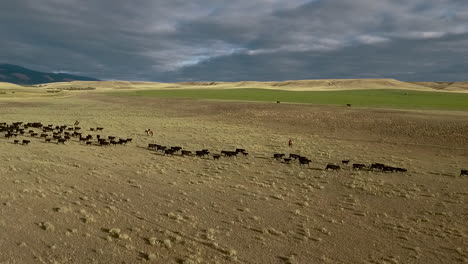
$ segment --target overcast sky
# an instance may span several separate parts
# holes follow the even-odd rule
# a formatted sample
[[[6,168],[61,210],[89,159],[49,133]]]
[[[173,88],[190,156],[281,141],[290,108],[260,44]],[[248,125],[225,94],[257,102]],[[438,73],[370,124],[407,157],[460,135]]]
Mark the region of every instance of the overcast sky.
[[[64,72],[105,79],[174,82],[181,81],[202,81],[279,80],[337,78],[394,78],[406,81],[468,81],[468,0],[231,0],[227,1],[199,0],[7,0],[0,3],[0,63],[15,64],[42,71]]]

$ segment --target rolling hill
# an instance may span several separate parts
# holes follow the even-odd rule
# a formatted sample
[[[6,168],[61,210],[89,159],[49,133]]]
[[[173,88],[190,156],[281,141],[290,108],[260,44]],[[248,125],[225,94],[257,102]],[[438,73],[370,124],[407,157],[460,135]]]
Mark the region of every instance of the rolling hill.
[[[97,79],[83,76],[78,76],[69,74],[61,73],[48,73],[36,71],[19,66],[15,65],[7,64],[0,64],[0,82],[6,82],[21,85],[32,85],[45,83],[58,82],[81,81],[97,81]]]

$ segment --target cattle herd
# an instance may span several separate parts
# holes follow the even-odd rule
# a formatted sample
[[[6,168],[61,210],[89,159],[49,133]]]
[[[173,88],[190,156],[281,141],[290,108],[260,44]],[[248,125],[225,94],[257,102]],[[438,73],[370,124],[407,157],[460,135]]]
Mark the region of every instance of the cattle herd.
[[[162,146],[164,145],[150,143],[148,145],[148,149],[153,150],[160,152],[165,155],[174,155],[178,154],[181,156],[192,156],[194,155],[198,157],[210,157],[210,150],[206,149],[191,151],[184,149],[179,146]],[[245,149],[238,148],[233,151],[223,150],[218,154],[212,152],[211,156],[214,160],[218,160],[221,156],[228,157],[232,157],[240,155],[247,156],[248,154]]]
[[[357,170],[377,171],[386,172],[407,172],[407,169],[403,168],[390,166],[380,163],[373,163],[369,166],[361,163],[352,163],[352,169]],[[273,158],[284,163],[289,164],[293,161],[298,161],[300,165],[306,166],[305,165],[309,166],[312,161],[307,157],[296,154],[292,154],[292,153],[287,156],[283,153],[273,153]],[[325,168],[325,170],[341,170],[342,168],[341,166],[336,164],[328,163]],[[342,166],[347,167],[349,166],[350,160],[341,160]]]
[[[68,141],[75,139],[80,143],[88,145],[98,145],[102,146],[115,145],[124,145],[132,141],[132,138],[118,138],[115,136],[91,135],[91,134],[84,135],[85,133],[81,132],[81,128],[77,126],[61,125],[55,125],[51,124],[45,125],[40,122],[27,123],[19,122],[14,122],[9,124],[5,122],[0,123],[0,132],[6,133],[3,136],[8,139],[14,138],[13,144],[19,144],[28,145],[32,139],[44,140],[42,142],[49,143],[64,144]],[[100,127],[90,128],[89,131],[103,131],[104,128]],[[18,136],[23,138],[28,137],[29,139],[18,140]]]
[[[27,123],[19,122],[8,123],[4,122],[0,124],[0,132],[3,132],[6,139],[13,139],[12,143],[26,145],[30,144],[32,139],[43,140],[44,143],[49,143],[64,144],[68,141],[73,140],[77,140],[80,144],[101,146],[122,145],[132,142],[132,138],[124,138],[113,136],[105,136],[101,134],[93,135],[81,132],[81,129],[76,121],[74,125],[55,125],[51,124],[45,125],[40,122]],[[219,153],[212,153],[207,149],[191,151],[178,146],[166,146],[158,144],[150,143],[147,148],[168,156],[176,155],[185,156],[195,156],[203,158],[211,158],[216,161],[222,157],[248,156],[249,153],[244,149],[240,148],[233,150],[223,150]],[[398,172],[403,173],[408,171],[405,168],[395,167],[379,163],[373,163],[369,165],[361,163],[354,163],[350,166],[350,160],[342,160],[340,165],[328,163],[324,170],[340,170],[343,168],[349,168],[355,170],[371,171],[390,172]],[[312,160],[304,156],[291,153],[287,156],[283,153],[275,153],[272,158],[283,163],[288,164],[295,162],[302,166],[310,166]],[[104,127],[93,127],[88,130],[98,133],[103,132]],[[468,176],[468,170],[461,169],[460,176]],[[21,141],[18,137],[22,137]]]

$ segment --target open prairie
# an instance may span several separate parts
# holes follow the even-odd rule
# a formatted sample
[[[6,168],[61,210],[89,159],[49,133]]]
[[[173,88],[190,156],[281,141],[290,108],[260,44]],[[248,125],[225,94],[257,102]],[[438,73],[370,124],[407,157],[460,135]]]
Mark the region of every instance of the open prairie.
[[[85,91],[60,91],[66,84],[51,84],[32,92],[0,94],[0,122],[40,122],[45,126],[68,125],[62,135],[78,120],[82,135],[92,135],[88,145],[73,136],[63,144],[47,143],[40,136],[43,128],[27,128],[25,134],[7,139],[0,132],[0,263],[468,263],[468,176],[460,175],[461,169],[468,169],[468,113],[464,107],[451,111],[438,110],[437,105],[424,110],[409,106],[408,110],[338,105],[324,105],[293,103],[226,101],[113,94],[117,87]],[[180,146],[189,151],[208,149],[210,153],[204,157],[171,155],[148,148],[148,144]],[[352,168],[354,163],[364,164],[381,163],[394,167],[406,168],[408,172],[385,172],[366,168],[358,170]],[[98,133],[101,137],[132,138],[130,143],[100,147],[96,139]],[[297,154],[311,159],[310,165],[300,165],[298,160],[273,159],[274,153]],[[213,155],[225,150],[232,151],[242,147],[249,154],[213,159]],[[329,163],[340,166],[340,170],[324,170]],[[153,137],[145,134],[146,128],[154,131]],[[32,138],[29,129],[40,134]],[[60,89],[51,93],[44,88]]]

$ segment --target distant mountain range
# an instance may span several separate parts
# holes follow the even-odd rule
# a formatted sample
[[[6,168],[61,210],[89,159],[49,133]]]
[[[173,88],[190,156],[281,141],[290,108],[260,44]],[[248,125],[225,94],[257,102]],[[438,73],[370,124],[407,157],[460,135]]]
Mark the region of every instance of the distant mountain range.
[[[5,82],[17,84],[22,85],[32,85],[45,83],[58,82],[81,81],[100,81],[94,78],[82,76],[78,76],[69,74],[61,73],[48,73],[36,71],[19,66],[15,65],[7,64],[0,64],[0,82]]]

